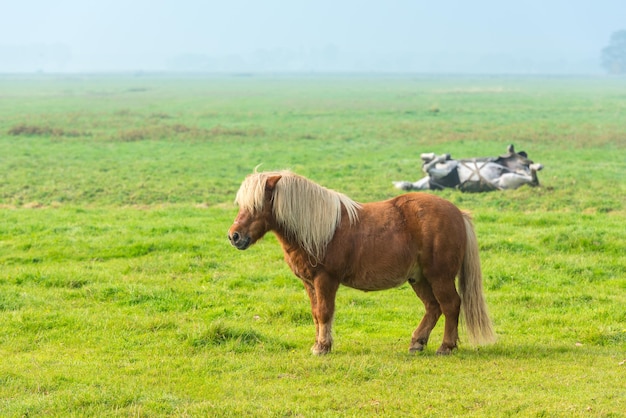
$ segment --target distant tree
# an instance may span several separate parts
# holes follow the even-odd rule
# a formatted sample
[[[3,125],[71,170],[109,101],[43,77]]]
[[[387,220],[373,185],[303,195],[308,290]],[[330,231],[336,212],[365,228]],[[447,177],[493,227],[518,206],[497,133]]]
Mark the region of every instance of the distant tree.
[[[609,45],[602,49],[602,56],[601,54],[602,66],[611,74],[626,74],[626,29],[612,33]]]

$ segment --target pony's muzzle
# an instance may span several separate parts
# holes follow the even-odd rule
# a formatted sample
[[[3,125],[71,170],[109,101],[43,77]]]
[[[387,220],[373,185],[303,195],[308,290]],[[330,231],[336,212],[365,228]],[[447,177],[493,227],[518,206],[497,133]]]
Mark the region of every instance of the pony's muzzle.
[[[233,246],[240,250],[244,250],[248,248],[250,244],[251,240],[250,237],[246,237],[242,235],[236,231],[235,231],[231,234],[230,232],[228,235],[229,240],[232,246]]]

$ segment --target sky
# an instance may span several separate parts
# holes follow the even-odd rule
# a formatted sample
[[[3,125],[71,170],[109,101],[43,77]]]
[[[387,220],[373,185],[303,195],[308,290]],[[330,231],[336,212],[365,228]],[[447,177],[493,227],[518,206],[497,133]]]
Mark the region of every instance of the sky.
[[[521,1],[489,0],[377,0],[229,0],[217,1],[113,0],[103,1],[81,0],[0,0],[3,4],[0,31],[0,73],[28,72],[63,73],[101,72],[370,72],[467,73],[543,73],[584,74],[602,73],[599,53],[609,42],[612,33],[626,28],[626,0],[527,0]]]

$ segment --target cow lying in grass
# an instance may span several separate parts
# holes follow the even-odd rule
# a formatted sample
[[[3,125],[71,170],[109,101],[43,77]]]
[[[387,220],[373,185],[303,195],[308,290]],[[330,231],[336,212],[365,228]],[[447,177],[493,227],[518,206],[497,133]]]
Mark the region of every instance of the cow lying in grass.
[[[525,184],[532,186],[539,186],[537,171],[542,169],[543,165],[533,163],[524,151],[516,153],[513,145],[508,145],[507,154],[497,157],[491,157],[464,159],[456,160],[451,158],[450,154],[443,154],[438,156],[433,153],[421,154],[423,162],[422,170],[427,176],[415,182],[401,181],[392,182],[396,188],[403,190],[440,190],[446,188],[456,188],[465,192],[481,192],[494,190],[515,189]]]

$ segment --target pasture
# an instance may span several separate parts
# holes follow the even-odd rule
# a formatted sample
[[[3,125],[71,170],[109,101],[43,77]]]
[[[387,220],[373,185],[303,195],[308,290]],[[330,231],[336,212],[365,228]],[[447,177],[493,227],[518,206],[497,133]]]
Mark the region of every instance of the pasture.
[[[175,76],[138,74],[120,76],[0,76],[0,416],[622,416],[626,406],[626,237],[626,82],[621,78],[363,76]],[[539,173],[540,187],[482,194],[464,194],[450,190],[435,193],[472,212],[480,246],[486,298],[498,340],[493,346],[471,347],[461,327],[461,347],[451,356],[434,355],[443,334],[442,317],[424,353],[408,354],[411,335],[423,313],[423,306],[408,285],[387,291],[365,293],[343,287],[339,289],[334,327],[335,344],[331,355],[316,357],[309,352],[315,337],[308,298],[300,281],[287,268],[278,242],[271,234],[243,253],[232,248],[225,235],[237,211],[232,201],[242,179],[260,163],[262,170],[287,168],[362,202],[386,199],[400,194],[391,181],[420,179],[420,152],[451,153],[455,158],[502,155],[510,142],[546,167]]]

